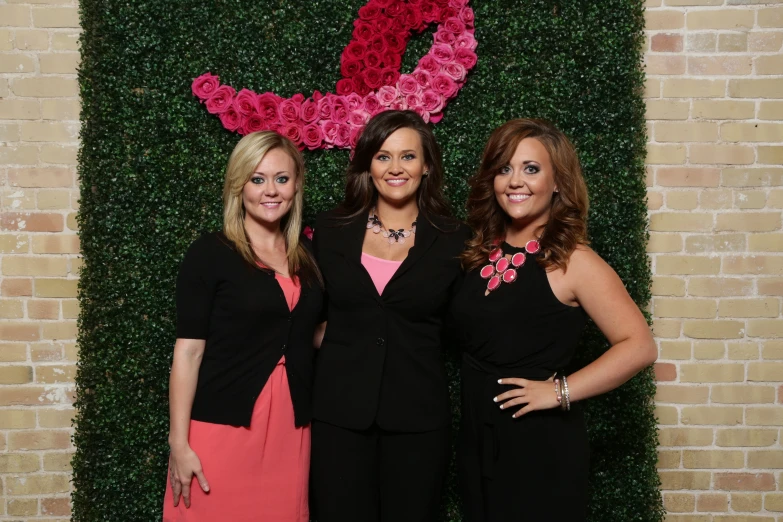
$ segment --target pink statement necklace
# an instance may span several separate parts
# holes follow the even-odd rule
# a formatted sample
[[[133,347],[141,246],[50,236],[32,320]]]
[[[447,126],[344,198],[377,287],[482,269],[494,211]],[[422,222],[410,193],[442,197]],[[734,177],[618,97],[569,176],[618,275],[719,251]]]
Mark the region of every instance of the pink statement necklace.
[[[525,264],[526,260],[526,254],[537,254],[540,250],[540,243],[536,240],[529,240],[524,247],[524,252],[519,252],[512,255],[510,260],[506,258],[504,253],[500,247],[497,247],[490,252],[489,257],[489,263],[482,268],[479,275],[484,279],[488,279],[486,295],[500,287],[501,282],[510,283],[514,282],[517,278],[517,269]]]

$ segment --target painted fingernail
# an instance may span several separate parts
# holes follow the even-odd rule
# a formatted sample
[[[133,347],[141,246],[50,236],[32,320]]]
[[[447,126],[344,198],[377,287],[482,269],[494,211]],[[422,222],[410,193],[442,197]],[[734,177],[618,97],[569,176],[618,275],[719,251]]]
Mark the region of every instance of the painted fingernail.
[[[502,404],[498,407],[501,409],[505,408],[504,407],[504,405]]]
[[[502,379],[499,379],[497,382],[500,384],[502,384]]]
[[[495,396],[493,399],[494,402],[497,402],[498,400],[497,396],[496,398]]]

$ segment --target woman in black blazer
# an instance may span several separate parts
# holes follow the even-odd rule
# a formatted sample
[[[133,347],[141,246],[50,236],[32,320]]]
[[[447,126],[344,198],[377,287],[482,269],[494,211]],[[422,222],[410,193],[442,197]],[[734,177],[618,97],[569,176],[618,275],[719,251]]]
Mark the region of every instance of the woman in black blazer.
[[[347,175],[345,200],[339,208],[317,216],[314,246],[327,291],[327,325],[316,364],[313,405],[314,413],[311,471],[313,505],[318,522],[430,522],[436,520],[449,456],[450,411],[446,376],[442,354],[442,331],[451,293],[460,272],[459,257],[470,234],[467,228],[451,218],[441,188],[443,174],[439,150],[429,126],[412,111],[387,111],[372,118],[359,139]]]

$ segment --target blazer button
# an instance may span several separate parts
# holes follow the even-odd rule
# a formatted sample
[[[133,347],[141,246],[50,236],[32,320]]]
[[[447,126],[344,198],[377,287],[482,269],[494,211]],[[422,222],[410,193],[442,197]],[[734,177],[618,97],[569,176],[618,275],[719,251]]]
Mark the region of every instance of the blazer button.
[[[283,352],[286,348],[286,344],[283,344],[281,348],[282,348]]]
[[[385,344],[385,340],[383,338],[379,337],[376,342],[378,346],[383,346]]]

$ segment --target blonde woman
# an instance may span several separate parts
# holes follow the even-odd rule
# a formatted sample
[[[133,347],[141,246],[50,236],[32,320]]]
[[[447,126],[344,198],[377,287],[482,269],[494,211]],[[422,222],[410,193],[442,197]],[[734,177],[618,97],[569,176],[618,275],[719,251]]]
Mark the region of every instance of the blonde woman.
[[[228,162],[223,193],[224,223],[222,232],[203,235],[190,246],[181,265],[177,283],[177,334],[170,380],[170,466],[163,513],[164,522],[251,521],[308,522],[308,495],[313,337],[322,304],[321,276],[301,232],[303,199],[304,163],[294,143],[272,131],[246,135],[236,146]]]

